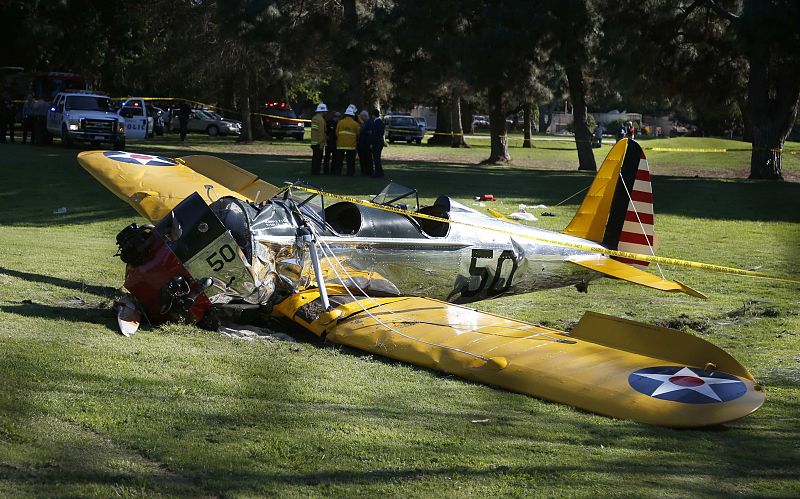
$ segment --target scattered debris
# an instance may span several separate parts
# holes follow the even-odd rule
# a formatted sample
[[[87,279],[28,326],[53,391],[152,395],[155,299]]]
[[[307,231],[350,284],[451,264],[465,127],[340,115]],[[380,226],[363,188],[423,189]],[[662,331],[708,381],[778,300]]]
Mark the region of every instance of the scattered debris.
[[[66,214],[68,210],[67,209],[66,207],[62,207],[55,209],[52,213],[56,215],[61,215]]]
[[[117,311],[117,320],[120,331],[124,336],[129,337],[133,336],[138,330],[141,324],[141,313],[138,309],[134,300],[130,295],[124,295],[119,301],[115,302],[115,307]]]
[[[549,212],[543,212],[539,214],[541,215],[540,216],[554,217],[557,216],[553,213]]]
[[[490,422],[490,419],[478,419],[470,421],[473,423],[480,424],[484,424]]]
[[[258,339],[261,340],[278,340],[282,341],[295,342],[296,340],[290,336],[284,333],[273,331],[269,329],[250,325],[229,324],[220,326],[218,330],[221,334],[228,337],[241,339],[250,341]]]
[[[496,201],[497,199],[491,194],[483,194],[483,195],[475,197],[474,200],[477,201]]]
[[[513,213],[509,215],[509,218],[517,220],[534,221],[539,220],[532,214],[527,212],[526,210],[528,207],[523,204],[518,204],[518,211]]]

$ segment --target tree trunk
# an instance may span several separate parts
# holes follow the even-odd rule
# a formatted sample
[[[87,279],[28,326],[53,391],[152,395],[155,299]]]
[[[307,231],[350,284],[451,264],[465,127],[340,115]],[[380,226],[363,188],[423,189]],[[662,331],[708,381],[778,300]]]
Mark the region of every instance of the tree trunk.
[[[489,119],[490,123],[490,137],[491,149],[489,158],[483,162],[487,164],[508,163],[511,159],[508,149],[508,144],[507,127],[503,105],[503,89],[499,85],[495,85],[488,88]]]
[[[452,131],[453,133],[451,143],[451,147],[456,148],[465,147],[469,147],[465,140],[462,126],[461,107],[461,101],[460,96],[454,95],[452,99],[451,117]]]
[[[532,103],[526,102],[523,107],[523,130],[524,136],[522,148],[533,148],[532,137]]]
[[[437,121],[435,134],[426,142],[431,145],[443,145],[447,146],[451,145],[452,122],[451,121],[451,108],[450,103],[443,99],[437,103]]]
[[[350,104],[354,104],[360,109],[364,104],[363,80],[361,72],[361,58],[357,53],[357,41],[355,37],[356,31],[358,27],[358,16],[356,8],[356,0],[343,0],[342,4],[343,8],[343,16],[341,30],[346,41],[346,46],[350,47],[346,56],[348,63],[347,71],[350,90]]]
[[[554,98],[547,104],[539,106],[540,110],[539,115],[539,124],[538,131],[541,133],[547,133],[548,130],[552,122],[553,112],[554,114],[556,103],[556,99]]]
[[[462,111],[461,116],[462,130],[466,135],[470,135],[474,134],[473,119],[474,109],[474,105],[470,103],[462,103],[461,108]]]
[[[239,82],[240,84],[239,92],[242,127],[241,134],[239,138],[239,142],[248,143],[252,141],[250,98],[249,94],[250,90],[250,79],[248,70],[243,70],[240,76]]]
[[[235,85],[236,81],[235,78],[229,75],[225,75],[223,79],[222,90],[221,114],[225,115],[235,108]]]
[[[748,56],[750,71],[747,90],[746,114],[750,122],[752,137],[751,170],[749,179],[761,179],[782,180],[781,149],[795,122],[800,94],[800,82],[792,65],[774,60],[781,58],[776,54],[771,54],[769,43],[764,37],[754,37]],[[748,2],[745,8],[757,8],[755,2]]]
[[[251,115],[251,120],[252,138],[255,140],[265,140],[269,138],[266,132],[263,121],[264,117],[259,115],[264,113],[264,108],[262,104],[265,100],[263,94],[255,76],[251,77],[251,93],[256,96],[255,99],[256,104],[255,109],[250,110],[256,114]]]
[[[565,68],[573,109],[573,125],[579,162],[578,170],[583,171],[596,171],[597,168],[591,142],[591,134],[587,122],[587,108],[585,98],[586,92],[583,68],[578,64],[569,64]]]

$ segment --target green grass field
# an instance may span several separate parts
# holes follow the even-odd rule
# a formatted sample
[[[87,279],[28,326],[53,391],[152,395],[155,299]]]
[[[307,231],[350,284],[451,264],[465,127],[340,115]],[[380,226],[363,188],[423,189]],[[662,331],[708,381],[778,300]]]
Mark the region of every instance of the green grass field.
[[[138,216],[79,167],[73,148],[0,145],[0,496],[287,496],[461,497],[465,496],[642,497],[752,496],[798,497],[800,489],[800,284],[668,268],[664,273],[710,295],[707,301],[668,295],[613,280],[595,281],[586,295],[569,288],[477,303],[476,308],[560,328],[570,328],[586,309],[687,330],[727,350],[749,368],[766,389],[767,402],[757,413],[734,423],[704,430],[680,431],[607,418],[305,338],[298,342],[236,340],[180,323],[142,330],[130,339],[118,334],[111,302],[122,294],[124,266],[115,255],[114,235]],[[741,148],[741,143],[716,139],[666,139],[644,143],[651,164],[661,255],[759,270],[800,280],[800,183],[746,182],[749,153],[690,153],[647,151],[651,148]],[[385,149],[387,178],[418,188],[425,201],[445,192],[474,207],[473,196],[491,192],[500,199],[489,207],[508,214],[520,204],[546,204],[556,217],[543,217],[533,225],[560,231],[569,221],[581,197],[553,206],[591,183],[591,175],[574,171],[578,161],[572,143],[539,141],[532,150],[513,148],[511,166],[477,166],[489,151],[481,144],[466,150],[397,144]],[[135,151],[174,156],[211,151],[274,183],[309,178],[309,145],[285,142],[238,146],[230,139],[191,138],[183,147],[172,136],[129,147]],[[376,193],[384,184],[372,178],[314,178],[323,189],[359,197]],[[788,153],[783,160],[786,178],[800,180],[800,158]]]

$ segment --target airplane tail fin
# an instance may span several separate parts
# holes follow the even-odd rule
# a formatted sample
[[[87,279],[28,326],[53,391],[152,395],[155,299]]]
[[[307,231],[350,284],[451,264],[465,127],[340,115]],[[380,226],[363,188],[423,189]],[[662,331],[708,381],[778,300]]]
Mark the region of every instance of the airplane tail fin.
[[[628,139],[621,139],[611,150],[603,162],[578,211],[563,233],[601,243],[609,249],[644,254],[655,254],[655,242],[653,200],[649,167],[641,146],[635,141]],[[619,258],[615,258],[625,263],[641,266],[648,266],[649,262]]]

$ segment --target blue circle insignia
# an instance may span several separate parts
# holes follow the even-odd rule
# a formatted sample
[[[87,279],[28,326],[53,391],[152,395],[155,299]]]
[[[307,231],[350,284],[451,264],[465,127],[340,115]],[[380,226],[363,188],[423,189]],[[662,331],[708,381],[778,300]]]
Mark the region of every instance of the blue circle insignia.
[[[747,385],[735,376],[717,371],[705,371],[701,369],[682,366],[660,366],[640,369],[631,373],[628,379],[629,384],[637,391],[646,395],[659,399],[692,404],[701,404],[727,402],[743,396],[747,390]]]
[[[177,162],[169,158],[149,155],[118,151],[109,151],[104,153],[104,156],[110,159],[121,162],[147,166],[173,166],[178,164]]]

